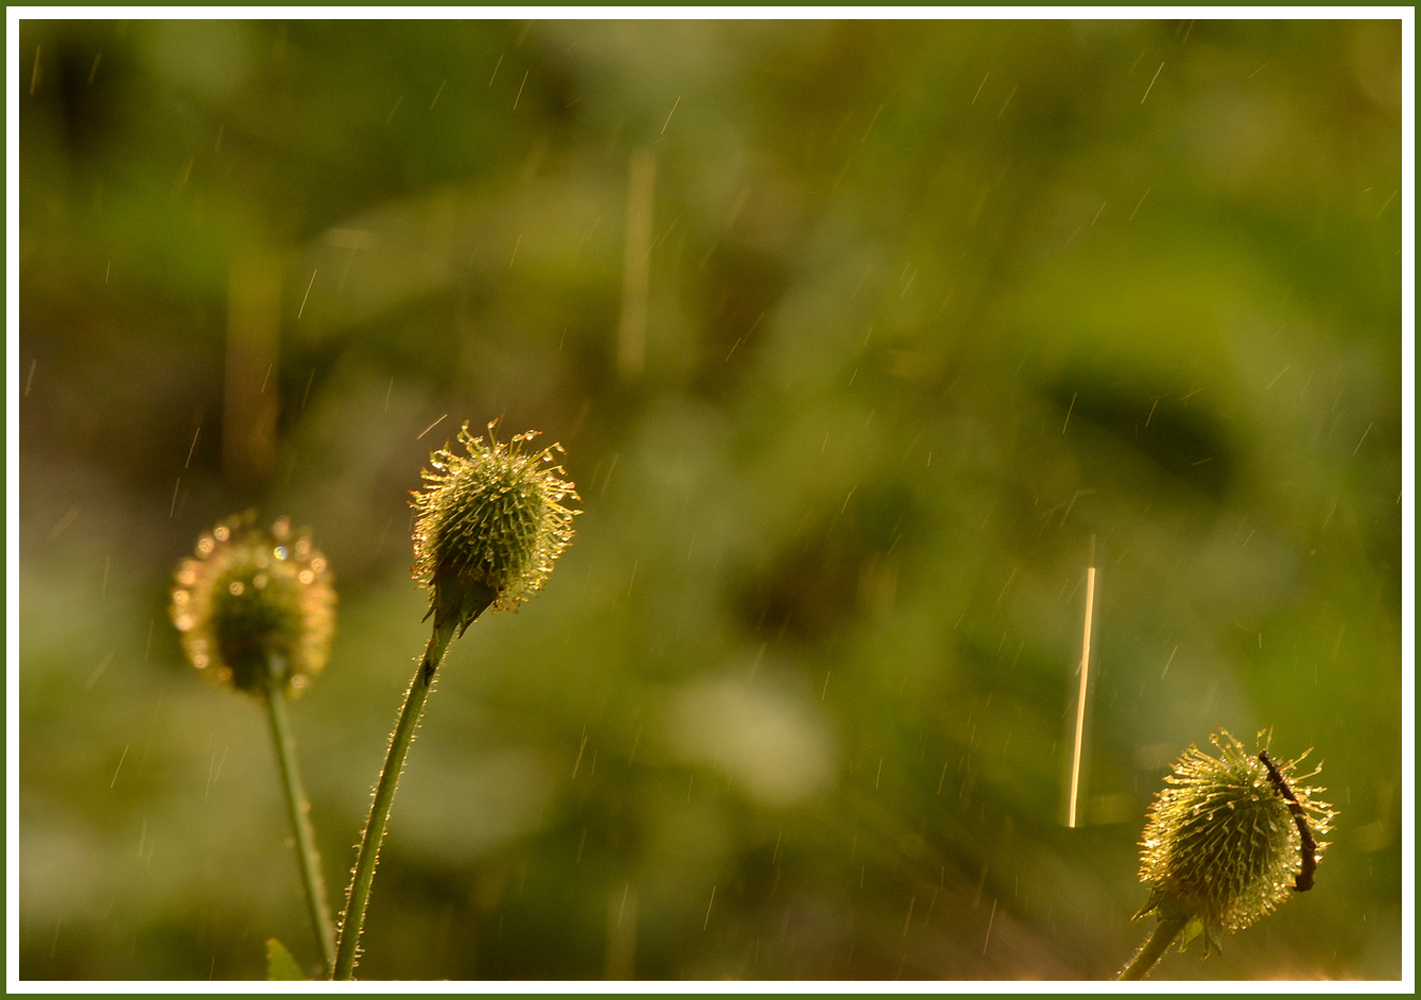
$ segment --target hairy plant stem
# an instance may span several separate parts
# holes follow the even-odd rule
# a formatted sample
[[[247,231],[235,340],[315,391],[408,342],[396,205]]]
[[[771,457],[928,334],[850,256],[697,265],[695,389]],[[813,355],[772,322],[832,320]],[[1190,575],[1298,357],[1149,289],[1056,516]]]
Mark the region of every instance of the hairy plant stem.
[[[264,693],[290,820],[295,834],[297,859],[304,887],[310,918],[320,951],[323,971],[333,969],[336,955],[334,927],[319,855],[309,814],[310,806],[303,787],[296,761],[294,743],[291,734],[284,690],[284,663],[274,659],[264,678]]]
[[[1143,980],[1158,962],[1186,925],[1189,919],[1183,915],[1170,918],[1161,918],[1153,932],[1132,961],[1117,977],[1117,981],[1134,981]]]
[[[399,719],[391,736],[386,760],[374,792],[370,814],[359,845],[356,864],[347,894],[347,906],[342,921],[332,976],[334,980],[353,980],[363,925],[381,845],[399,778],[437,669],[457,628],[458,622],[453,619],[436,624],[424,654],[411,681]]]

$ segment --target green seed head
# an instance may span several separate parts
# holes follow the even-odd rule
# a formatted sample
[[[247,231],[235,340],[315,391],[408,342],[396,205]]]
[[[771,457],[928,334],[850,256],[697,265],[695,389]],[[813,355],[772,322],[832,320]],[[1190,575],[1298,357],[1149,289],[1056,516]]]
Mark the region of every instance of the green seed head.
[[[1205,928],[1213,926],[1233,933],[1252,924],[1289,899],[1303,865],[1304,840],[1299,822],[1281,788],[1291,789],[1311,836],[1327,833],[1335,814],[1328,804],[1310,798],[1325,789],[1297,785],[1318,772],[1295,776],[1297,761],[1274,762],[1282,785],[1271,776],[1266,763],[1223,729],[1209,738],[1221,755],[1216,758],[1192,745],[1181,756],[1149,810],[1143,835],[1140,877],[1151,889],[1150,899],[1139,915],[1157,910],[1161,916],[1184,916]],[[1259,733],[1259,748],[1266,750],[1270,730]],[[1317,842],[1315,857],[1328,845]]]
[[[217,682],[261,696],[266,689],[266,676],[269,672],[289,698],[298,695],[325,665],[334,629],[335,593],[325,557],[313,546],[306,532],[292,533],[288,519],[278,519],[269,533],[254,526],[254,512],[231,518],[199,538],[195,558],[184,559],[177,572],[170,613],[192,665]]]
[[[524,452],[523,445],[538,435],[536,430],[517,435],[504,444],[494,438],[495,423],[488,424],[488,441],[470,435],[466,421],[458,435],[469,457],[451,453],[447,447],[431,453],[430,468],[421,471],[427,486],[413,493],[411,504],[419,514],[414,534],[415,558],[413,576],[430,591],[436,631],[445,623],[455,623],[461,633],[486,608],[513,609],[533,591],[541,589],[559,557],[574,537],[572,519],[582,512],[563,505],[564,499],[580,500],[573,483],[559,478],[565,471],[554,463],[553,452],[563,453],[559,444],[534,452]]]

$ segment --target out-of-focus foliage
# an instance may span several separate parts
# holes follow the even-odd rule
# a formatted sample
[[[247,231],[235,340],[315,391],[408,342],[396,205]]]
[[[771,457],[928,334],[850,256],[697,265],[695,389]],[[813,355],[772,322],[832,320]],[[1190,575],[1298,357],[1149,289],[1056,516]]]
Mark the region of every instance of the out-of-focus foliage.
[[[263,978],[273,936],[308,970],[316,963],[261,712],[213,692],[186,663],[165,612],[173,570],[203,530],[250,506],[310,528],[336,576],[340,619],[328,668],[291,712],[330,883],[342,886],[399,700],[427,634],[424,594],[410,581],[410,496],[423,462],[466,419],[562,441],[587,514],[545,592],[516,614],[487,615],[451,650],[396,801],[358,972],[364,978],[1098,978],[1113,974],[1143,937],[1137,846],[1147,805],[1175,756],[1216,729],[1273,729],[1282,758],[1316,745],[1339,817],[1315,887],[1211,956],[1168,955],[1155,977],[1398,977],[1401,970],[1401,200],[1400,25],[1368,22],[210,22],[22,22],[19,30],[20,420],[20,975],[26,978]],[[1064,826],[1090,537],[1100,566],[1081,826]]]

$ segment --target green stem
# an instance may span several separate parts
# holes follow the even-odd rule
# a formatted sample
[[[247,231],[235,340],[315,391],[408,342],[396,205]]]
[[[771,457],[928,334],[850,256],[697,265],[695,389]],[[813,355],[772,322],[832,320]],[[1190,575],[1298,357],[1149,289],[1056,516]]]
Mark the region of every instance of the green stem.
[[[309,816],[310,807],[304,791],[295,757],[294,741],[291,734],[284,690],[284,665],[274,662],[266,677],[265,697],[290,820],[295,834],[297,856],[313,929],[319,944],[324,969],[332,969],[335,959],[335,933],[313,828]]]
[[[370,814],[359,845],[356,864],[347,894],[347,907],[343,918],[332,978],[336,980],[353,980],[359,944],[380,848],[401,772],[437,668],[455,632],[457,621],[437,623],[407,692],[403,708],[390,740],[386,760],[374,792]]]
[[[1158,962],[1183,929],[1188,921],[1188,917],[1181,916],[1170,918],[1161,918],[1152,934],[1131,962],[1117,977],[1117,981],[1134,981],[1143,980]]]

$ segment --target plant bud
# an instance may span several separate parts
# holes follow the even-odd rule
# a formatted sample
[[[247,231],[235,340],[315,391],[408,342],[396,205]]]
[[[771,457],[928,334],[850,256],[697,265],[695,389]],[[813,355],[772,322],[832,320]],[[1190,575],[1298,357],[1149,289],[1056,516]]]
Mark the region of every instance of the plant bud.
[[[564,499],[580,500],[573,483],[558,477],[565,471],[554,463],[553,452],[563,452],[557,443],[536,452],[524,452],[523,445],[538,435],[537,430],[516,435],[506,444],[494,438],[495,423],[488,424],[488,441],[470,435],[466,421],[458,435],[469,457],[452,453],[446,447],[431,453],[430,468],[421,471],[427,486],[412,493],[411,504],[419,514],[414,534],[415,558],[413,576],[431,591],[430,603],[436,632],[447,623],[458,627],[459,634],[488,607],[511,610],[544,584],[558,558],[574,537],[572,517],[583,512],[563,506]]]
[[[327,562],[304,531],[293,535],[287,518],[278,519],[269,533],[253,526],[253,511],[230,519],[199,538],[195,558],[184,559],[177,572],[170,613],[190,662],[214,681],[261,696],[266,689],[266,673],[275,672],[276,685],[290,697],[298,694],[325,665],[334,629],[335,594]]]
[[[1268,729],[1259,734],[1260,755],[1251,754],[1225,730],[1209,737],[1221,755],[1216,759],[1193,745],[1180,757],[1150,807],[1143,835],[1140,877],[1152,890],[1148,901],[1137,917],[1156,910],[1162,918],[1187,917],[1197,932],[1215,926],[1231,933],[1249,926],[1284,903],[1296,890],[1310,888],[1313,868],[1325,843],[1314,842],[1313,835],[1327,833],[1335,814],[1328,804],[1310,798],[1324,789],[1296,785],[1319,772],[1295,776],[1298,761],[1274,762],[1266,756]]]

